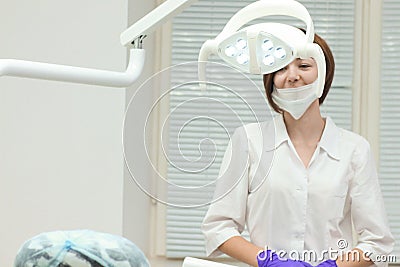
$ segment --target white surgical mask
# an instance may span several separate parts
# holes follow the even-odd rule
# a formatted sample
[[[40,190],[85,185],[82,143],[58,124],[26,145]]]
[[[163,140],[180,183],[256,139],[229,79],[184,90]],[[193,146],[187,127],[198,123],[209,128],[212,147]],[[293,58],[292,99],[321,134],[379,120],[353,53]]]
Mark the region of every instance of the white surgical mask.
[[[274,86],[272,94],[272,98],[277,105],[282,109],[290,113],[296,120],[300,119],[311,104],[318,98],[316,94],[317,90],[316,85],[317,87],[317,83],[315,80],[313,83],[303,86],[295,88],[287,88],[279,89]]]

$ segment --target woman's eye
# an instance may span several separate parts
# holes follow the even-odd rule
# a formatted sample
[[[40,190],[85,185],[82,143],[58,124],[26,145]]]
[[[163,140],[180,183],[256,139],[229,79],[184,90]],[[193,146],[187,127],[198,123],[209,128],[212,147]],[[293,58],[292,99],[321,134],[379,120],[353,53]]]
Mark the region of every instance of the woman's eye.
[[[304,68],[303,69],[305,68],[309,68],[311,66],[307,64],[302,64],[301,63],[300,68]]]

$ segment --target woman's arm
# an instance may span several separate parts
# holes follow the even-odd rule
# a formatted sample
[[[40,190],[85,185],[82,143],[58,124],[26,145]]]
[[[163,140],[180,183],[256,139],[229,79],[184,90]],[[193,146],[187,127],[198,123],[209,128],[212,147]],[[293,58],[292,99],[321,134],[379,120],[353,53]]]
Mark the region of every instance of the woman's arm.
[[[255,267],[258,267],[257,258],[258,253],[264,249],[251,243],[242,237],[240,236],[236,236],[229,239],[217,248],[222,252],[240,261]],[[347,267],[346,265],[342,267]]]
[[[343,267],[353,265],[362,267],[371,264],[381,267],[387,266],[388,262],[379,261],[379,256],[388,255],[393,249],[394,243],[394,239],[388,224],[384,204],[383,197],[381,191],[375,163],[369,143],[363,138],[359,143],[353,155],[352,166],[354,170],[354,177],[351,178],[350,182],[351,214],[355,232],[357,235],[357,243],[352,252],[359,251],[360,255],[360,261],[343,261]],[[365,259],[367,254],[370,262]]]

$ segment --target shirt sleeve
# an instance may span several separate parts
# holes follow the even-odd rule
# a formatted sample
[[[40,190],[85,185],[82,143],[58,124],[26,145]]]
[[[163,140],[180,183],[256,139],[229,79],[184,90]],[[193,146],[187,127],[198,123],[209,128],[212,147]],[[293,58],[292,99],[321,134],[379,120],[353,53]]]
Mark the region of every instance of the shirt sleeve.
[[[380,262],[381,255],[387,255],[392,252],[394,244],[394,239],[389,228],[385,211],[383,198],[381,192],[374,160],[371,152],[369,143],[363,138],[355,150],[353,164],[353,169],[355,174],[351,182],[351,190],[350,194],[352,203],[351,210],[353,223],[357,234],[358,240],[356,247],[361,250],[379,267],[387,266],[387,262]]]
[[[203,234],[205,235],[207,256],[215,257],[222,254],[217,248],[230,238],[238,235],[239,237],[245,226],[246,208],[248,189],[248,174],[249,162],[248,143],[245,132],[243,128],[239,128],[233,134],[222,161],[220,170],[216,185],[213,202],[209,207],[208,211],[203,221],[202,228]]]

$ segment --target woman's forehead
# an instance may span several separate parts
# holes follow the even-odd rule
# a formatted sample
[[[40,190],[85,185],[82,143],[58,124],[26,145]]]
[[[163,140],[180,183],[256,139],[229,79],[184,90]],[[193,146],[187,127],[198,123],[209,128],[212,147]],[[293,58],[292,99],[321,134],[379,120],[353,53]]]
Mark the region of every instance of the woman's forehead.
[[[311,57],[309,58],[297,58],[292,61],[292,63],[295,62],[299,63],[300,62],[315,62],[315,60]]]
[[[293,64],[309,63],[312,64],[316,63],[314,59],[311,57],[309,58],[296,58],[291,62],[287,65],[285,67],[290,65]]]

